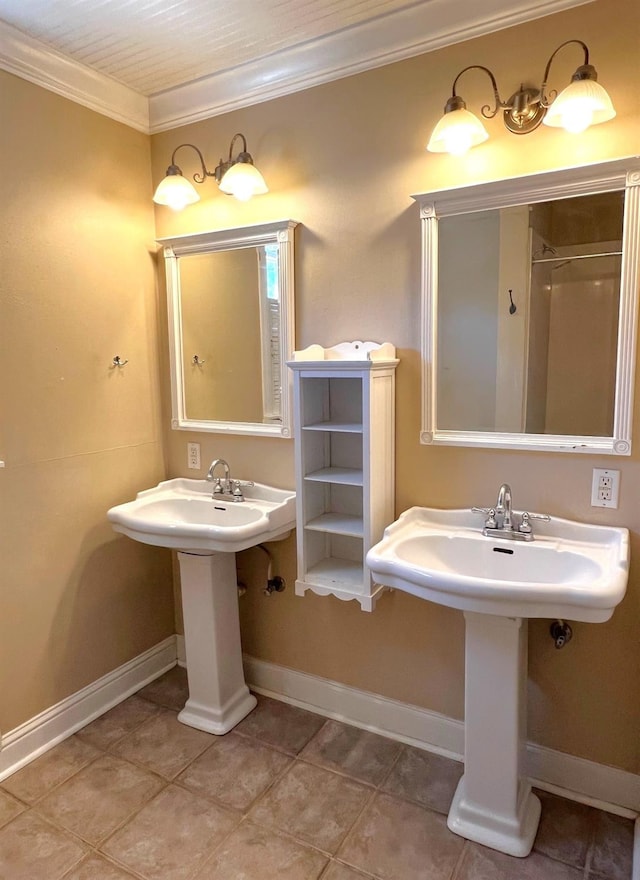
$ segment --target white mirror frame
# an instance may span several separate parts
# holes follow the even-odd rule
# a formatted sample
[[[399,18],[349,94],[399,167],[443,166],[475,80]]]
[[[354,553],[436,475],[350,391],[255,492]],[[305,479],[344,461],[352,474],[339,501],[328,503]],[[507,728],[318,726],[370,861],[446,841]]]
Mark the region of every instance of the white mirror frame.
[[[422,444],[626,455],[630,455],[636,349],[640,236],[640,157],[629,157],[624,159],[445,190],[412,195],[419,204],[422,230],[422,313],[421,317],[422,379],[422,425],[420,439]],[[625,191],[615,396],[613,437],[440,430],[437,425],[437,396],[438,220],[442,217],[616,190]]]
[[[262,435],[290,438],[292,434],[292,378],[286,364],[292,357],[295,348],[294,233],[298,221],[284,220],[243,227],[158,239],[158,243],[162,245],[165,260],[168,306],[172,412],[171,428],[180,430],[250,435]],[[189,419],[186,415],[180,286],[179,259],[186,256],[277,244],[281,316],[280,335],[281,423],[260,423]],[[242,335],[238,334],[238,344],[242,345]]]

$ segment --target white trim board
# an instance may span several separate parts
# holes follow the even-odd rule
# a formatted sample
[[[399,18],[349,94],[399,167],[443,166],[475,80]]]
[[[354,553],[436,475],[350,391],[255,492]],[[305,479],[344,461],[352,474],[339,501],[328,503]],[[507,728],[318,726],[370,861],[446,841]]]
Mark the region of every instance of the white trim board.
[[[0,68],[10,72],[141,131],[155,133],[195,122],[428,52],[589,3],[594,0],[467,0],[424,0],[399,10],[237,66],[164,91],[148,98],[113,79],[63,55],[4,22],[0,22]],[[555,48],[551,39],[549,53]]]
[[[483,0],[482,4],[470,0],[427,0],[360,24],[302,43],[253,61],[210,75],[150,97],[150,126],[153,133],[189,124],[409,58],[587,3],[594,0]],[[551,39],[549,54],[555,48]]]
[[[5,22],[0,21],[0,68],[95,111],[146,133],[150,132],[148,99],[120,83],[52,49],[40,41],[30,37]]]
[[[176,636],[171,636],[160,643],[4,735],[0,743],[0,781],[12,774],[80,729],[174,666],[176,662]]]
[[[254,691],[417,747],[462,761],[464,746],[464,726],[463,722],[408,704],[403,703],[319,677],[280,666],[245,655],[244,662],[246,681]],[[527,770],[535,786],[633,819],[640,811],[640,776],[533,744],[527,743]]]

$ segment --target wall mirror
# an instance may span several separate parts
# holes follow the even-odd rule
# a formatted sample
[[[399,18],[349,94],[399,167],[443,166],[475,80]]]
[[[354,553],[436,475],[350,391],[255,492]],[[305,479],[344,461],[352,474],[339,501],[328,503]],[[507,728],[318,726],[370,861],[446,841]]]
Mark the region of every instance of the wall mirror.
[[[633,157],[594,165],[415,195],[420,207],[422,230],[422,443],[630,455],[635,360],[640,236],[640,159]]]
[[[168,300],[172,404],[172,427],[176,429],[287,437],[291,436],[291,382],[286,363],[294,354],[294,221],[284,221],[161,239],[165,258]]]

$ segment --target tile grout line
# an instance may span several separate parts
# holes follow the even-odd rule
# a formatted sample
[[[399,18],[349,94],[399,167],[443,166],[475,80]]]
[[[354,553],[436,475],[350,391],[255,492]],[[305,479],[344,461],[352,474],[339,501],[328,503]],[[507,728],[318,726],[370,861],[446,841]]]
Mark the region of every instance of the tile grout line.
[[[400,743],[397,753],[375,784],[353,775],[349,770],[316,763],[303,753],[322,732],[329,720],[336,724],[336,719],[326,719],[306,740],[297,752],[293,753],[249,733],[234,731],[239,737],[257,746],[277,753],[287,758],[287,762],[270,781],[263,791],[245,807],[239,810],[224,803],[212,795],[189,788],[177,778],[214,746],[215,740],[209,742],[170,778],[142,763],[122,756],[112,751],[165,710],[175,716],[179,710],[162,702],[139,697],[158,710],[108,746],[98,746],[81,736],[83,728],[79,732],[78,741],[96,750],[96,755],[30,804],[0,785],[0,790],[25,808],[18,815],[6,822],[3,828],[10,826],[19,817],[31,811],[72,840],[77,840],[84,850],[79,860],[58,879],[70,877],[82,862],[94,855],[105,859],[140,880],[150,879],[102,850],[105,844],[164,791],[172,785],[219,807],[240,818],[232,828],[185,880],[193,880],[215,856],[235,832],[246,822],[252,822],[251,814],[281,780],[297,765],[309,766],[351,781],[368,790],[369,794],[332,853],[275,826],[273,831],[306,849],[315,851],[328,859],[318,875],[318,880],[329,873],[332,864],[344,865],[366,880],[382,880],[377,874],[371,874],[342,860],[339,855],[366,811],[380,794],[414,805],[442,818],[441,812],[407,795],[385,790],[383,786],[387,784],[394,770],[411,746]],[[136,767],[159,779],[163,784],[102,839],[94,845],[37,810],[44,799],[98,761],[102,757],[112,757]],[[582,873],[583,880],[605,880],[592,873],[597,830],[596,825],[597,816],[595,812],[591,819],[586,853]],[[469,848],[469,841],[463,841],[463,847],[448,880],[459,880]],[[580,869],[577,865],[565,862],[553,855],[540,853],[557,864]]]
[[[465,838],[464,843],[449,880],[458,880],[461,871],[468,851],[470,847],[470,841]]]
[[[72,772],[67,777],[56,783],[50,788],[30,802],[13,793],[4,786],[5,779],[0,785],[0,789],[19,801],[28,808],[32,809],[38,805],[44,798],[53,793],[80,773],[105,755],[104,750],[99,748],[93,747],[99,752],[86,762]],[[6,779],[10,779],[25,769],[33,765],[27,764]],[[72,737],[53,747],[57,748],[64,743],[68,742]],[[48,755],[53,750],[43,754]]]
[[[595,812],[590,815],[588,843],[585,858],[585,862],[583,872],[583,876],[584,880],[588,880],[591,876],[591,867],[593,859],[593,851],[595,846],[596,832],[596,816]]]

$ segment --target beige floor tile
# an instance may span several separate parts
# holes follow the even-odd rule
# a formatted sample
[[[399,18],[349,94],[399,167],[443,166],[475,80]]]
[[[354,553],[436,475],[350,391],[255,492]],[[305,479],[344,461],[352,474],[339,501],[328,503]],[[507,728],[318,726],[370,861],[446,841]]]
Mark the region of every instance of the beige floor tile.
[[[2,785],[4,789],[27,803],[33,803],[84,767],[102,753],[89,744],[81,741],[77,736],[72,736],[61,743],[3,781]]]
[[[134,695],[113,708],[78,732],[77,736],[84,741],[98,748],[106,750],[114,745],[125,736],[133,731],[145,721],[157,713],[158,709],[156,705]]]
[[[293,754],[297,754],[324,724],[325,719],[318,715],[282,702],[259,696],[257,707],[235,728],[236,732],[248,735]]]
[[[464,841],[449,831],[444,817],[420,806],[386,794],[377,794],[374,800],[363,813],[337,854],[340,860],[386,880],[449,880],[463,849]]]
[[[128,823],[111,837],[101,848],[104,853],[148,880],[188,880],[238,824],[240,816],[206,799],[175,786],[170,786],[161,792]]]
[[[527,858],[517,858],[474,844],[468,844],[461,864],[455,875],[455,880],[582,880],[584,871],[558,862],[533,851]]]
[[[112,755],[104,755],[38,802],[36,809],[48,818],[95,846],[150,799],[165,783],[158,776]]]
[[[177,780],[192,791],[215,798],[225,805],[241,811],[246,811],[293,759],[280,752],[253,740],[230,733],[223,737],[217,737],[210,747],[184,770]]]
[[[223,844],[213,857],[196,876],[195,880],[256,880],[316,880],[320,875],[328,859],[319,852],[294,841],[274,831],[258,827],[249,822],[244,822]]]
[[[137,692],[137,695],[158,705],[177,711],[181,711],[189,695],[186,669],[176,666],[166,673]]]
[[[371,880],[373,875],[365,874],[352,868],[337,862],[332,861],[326,871],[322,876],[321,880]]]
[[[190,762],[204,751],[215,740],[215,736],[180,723],[175,713],[163,709],[118,743],[113,749],[113,753],[141,764],[168,779],[172,779],[186,767]]]
[[[632,863],[634,824],[631,820],[596,810],[594,845],[591,856],[591,877],[595,875],[610,880],[631,880],[632,872]]]
[[[0,831],[0,877],[4,880],[58,880],[84,856],[87,850],[79,842],[56,828],[36,813],[29,811],[19,816]]]
[[[113,863],[102,856],[93,854],[86,859],[75,869],[69,874],[64,876],[64,880],[136,880],[133,875],[117,866]]]
[[[398,755],[401,747],[398,743],[384,737],[329,719],[300,753],[301,757],[312,763],[342,772],[362,781],[375,785],[380,783]]]
[[[334,853],[373,792],[370,788],[324,769],[298,761],[285,774],[265,795],[250,813],[251,818],[255,823],[283,830],[297,838],[330,853]]]
[[[26,809],[24,805],[7,793],[0,791],[0,827],[2,827]]]
[[[456,788],[464,768],[462,763],[445,757],[412,747],[405,746],[401,755],[382,786],[383,790],[417,802],[424,806],[447,815]]]
[[[590,807],[542,792],[535,792],[542,802],[542,812],[539,828],[534,844],[534,850],[555,859],[580,868],[584,868],[591,835],[592,826],[595,819],[595,811]]]

